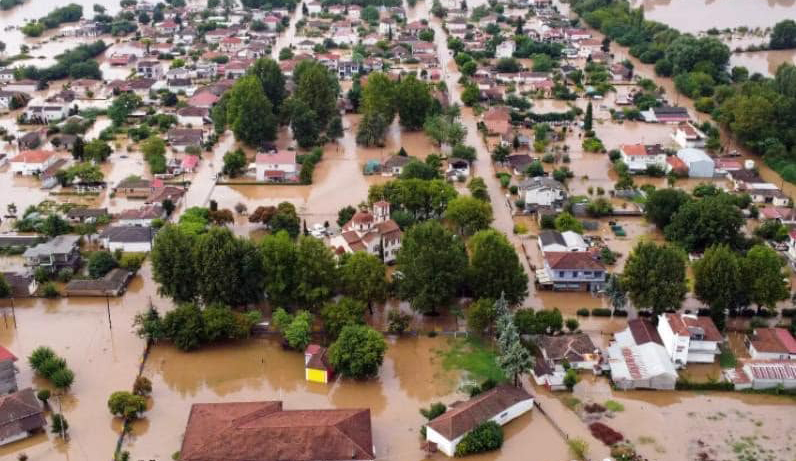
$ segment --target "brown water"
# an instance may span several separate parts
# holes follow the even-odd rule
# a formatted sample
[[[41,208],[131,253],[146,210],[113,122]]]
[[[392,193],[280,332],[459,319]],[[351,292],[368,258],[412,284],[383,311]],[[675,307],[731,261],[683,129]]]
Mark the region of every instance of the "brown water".
[[[779,21],[787,18],[796,19],[796,2],[791,0],[642,0],[635,0],[630,3],[635,7],[643,6],[646,19],[653,20],[667,24],[684,32],[696,33],[714,27],[720,29],[744,26],[751,28],[764,28],[771,27]]]

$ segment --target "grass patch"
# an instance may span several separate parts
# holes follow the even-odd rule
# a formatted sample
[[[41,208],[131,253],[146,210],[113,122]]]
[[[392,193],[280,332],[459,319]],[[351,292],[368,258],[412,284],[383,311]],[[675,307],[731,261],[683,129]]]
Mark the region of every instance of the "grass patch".
[[[612,400],[608,400],[602,404],[608,410],[613,412],[617,412],[624,411],[624,406],[620,403],[616,401]]]
[[[442,359],[442,365],[445,370],[458,370],[466,372],[472,380],[479,382],[489,379],[499,382],[505,381],[505,376],[497,362],[497,354],[481,340],[473,337],[465,339],[458,338],[449,341],[450,349],[442,351],[437,351]]]
[[[737,360],[735,356],[732,351],[728,348],[726,349],[722,348],[719,358],[720,367],[724,369],[727,368],[735,368],[737,365]]]
[[[577,398],[569,395],[565,395],[561,400],[564,405],[571,410],[573,410],[582,402]]]

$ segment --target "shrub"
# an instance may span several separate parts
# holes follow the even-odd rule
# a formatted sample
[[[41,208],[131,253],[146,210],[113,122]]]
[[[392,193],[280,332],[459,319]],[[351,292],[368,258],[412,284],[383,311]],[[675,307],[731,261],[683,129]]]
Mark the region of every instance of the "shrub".
[[[397,334],[399,335],[406,331],[409,326],[411,319],[411,315],[402,312],[397,309],[392,309],[388,314],[388,322],[387,331],[392,334]]]
[[[47,402],[49,399],[51,395],[51,391],[48,389],[40,389],[37,393],[37,399],[40,400],[43,404],[47,404]]]
[[[54,386],[59,389],[66,389],[70,388],[74,381],[74,372],[67,368],[62,368],[53,374],[50,379]]]
[[[126,418],[135,418],[146,409],[146,399],[142,396],[131,393],[127,391],[117,391],[110,395],[107,403],[111,414]]]
[[[501,426],[492,420],[481,424],[465,435],[459,443],[456,448],[455,454],[457,457],[499,449],[502,445],[503,441],[503,432]]]
[[[612,400],[607,400],[604,404],[605,409],[615,412],[623,411],[624,410],[624,406],[620,403],[616,401]]]
[[[51,282],[47,282],[42,289],[42,293],[45,298],[50,298],[50,299],[59,297],[60,293],[55,284]]]
[[[151,381],[147,378],[143,376],[138,376],[135,381],[133,387],[133,393],[137,395],[144,396],[149,395],[152,391],[152,385]]]
[[[134,273],[138,271],[142,265],[146,255],[141,253],[125,253],[119,260],[119,267]]]
[[[585,440],[578,438],[573,438],[569,440],[568,439],[567,444],[570,452],[573,457],[578,460],[582,460],[586,459],[588,451],[588,444]]]
[[[513,227],[513,233],[515,234],[522,235],[527,233],[528,229],[524,224],[520,223],[515,223]]]
[[[119,264],[110,252],[106,251],[98,251],[91,254],[88,263],[88,270],[89,276],[96,279],[104,276]]]
[[[576,313],[579,316],[588,317],[590,314],[590,312],[588,308],[581,308],[577,310]]]
[[[589,425],[589,428],[593,436],[605,444],[609,446],[616,444],[624,439],[623,435],[604,424],[599,422],[596,422]]]
[[[420,414],[426,418],[426,420],[430,421],[443,414],[448,409],[442,402],[437,402],[430,405],[429,409],[423,408],[420,409]]]
[[[62,269],[58,272],[58,280],[63,283],[65,283],[69,281],[73,277],[74,273],[73,269],[67,267]]]
[[[591,314],[596,317],[610,317],[612,313],[611,309],[605,308],[596,308],[592,309]]]

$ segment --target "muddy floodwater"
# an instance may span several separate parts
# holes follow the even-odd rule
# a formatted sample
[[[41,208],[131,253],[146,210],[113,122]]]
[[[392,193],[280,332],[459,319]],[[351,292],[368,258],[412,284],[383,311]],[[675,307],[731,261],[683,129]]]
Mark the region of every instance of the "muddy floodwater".
[[[796,19],[796,2],[792,0],[639,0],[634,0],[630,3],[636,7],[643,6],[645,19],[658,21],[685,32],[696,33],[714,27],[720,29],[744,26],[751,28],[761,28],[772,27],[777,22],[787,18]]]

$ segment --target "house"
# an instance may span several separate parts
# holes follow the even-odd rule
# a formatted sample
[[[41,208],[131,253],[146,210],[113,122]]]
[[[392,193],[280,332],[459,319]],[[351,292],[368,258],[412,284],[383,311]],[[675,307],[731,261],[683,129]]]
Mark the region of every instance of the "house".
[[[713,363],[720,352],[718,345],[723,342],[723,338],[710,317],[685,314],[660,314],[657,329],[670,360],[678,367],[682,367],[689,363]]]
[[[512,168],[514,175],[524,175],[528,168],[535,160],[534,158],[529,155],[525,154],[513,154],[506,157],[506,163]]]
[[[9,350],[2,346],[0,346],[0,393],[1,395],[17,392],[16,370],[14,364],[17,360],[17,357],[12,354]]]
[[[122,53],[116,52],[112,53],[108,59],[109,64],[112,66],[126,66],[133,63],[137,60],[137,56],[134,54]]]
[[[756,328],[751,335],[746,336],[745,342],[751,358],[755,360],[796,360],[796,341],[789,331],[783,328]]]
[[[64,268],[70,268],[74,270],[79,266],[81,259],[79,248],[80,235],[58,235],[47,242],[38,244],[35,246],[27,249],[23,254],[26,266],[34,268],[43,268],[50,273],[57,273]]]
[[[515,44],[514,40],[506,40],[497,45],[495,52],[495,56],[497,59],[506,58],[511,58],[515,51]]]
[[[0,446],[24,439],[32,435],[46,430],[47,423],[41,405],[32,388],[26,389],[6,395],[0,396]]]
[[[608,347],[608,362],[611,373],[611,378],[617,388],[622,390],[641,389],[674,390],[678,376],[673,364],[664,347],[656,342],[651,341],[640,345],[623,346],[615,343]]]
[[[660,144],[651,145],[637,144],[622,144],[619,149],[622,162],[626,164],[631,172],[644,172],[650,166],[656,166],[662,169],[666,170],[666,155]]]
[[[197,166],[198,166],[200,158],[198,155],[188,154],[183,156],[182,160],[180,162],[180,168],[183,173],[191,173],[195,172]]]
[[[714,160],[702,150],[694,148],[685,148],[679,150],[676,155],[680,159],[684,162],[688,169],[688,176],[694,178],[713,178],[714,174],[715,166]]]
[[[308,2],[306,3],[308,12],[310,15],[317,14],[321,13],[322,9],[322,3],[317,1],[312,1],[314,2]]]
[[[538,236],[538,245],[543,254],[550,252],[583,252],[588,250],[588,246],[581,235],[573,231],[560,232],[553,230],[542,230]]]
[[[749,168],[743,168],[745,169],[733,170],[728,170],[726,177],[732,182],[734,191],[744,191],[752,184],[761,184],[765,181],[761,178],[756,170]]]
[[[383,162],[381,170],[383,176],[398,176],[402,173],[403,167],[415,158],[408,156],[396,155],[391,156]]]
[[[151,181],[133,176],[122,180],[113,190],[114,195],[128,198],[147,198],[151,192],[153,187]]]
[[[108,212],[107,208],[74,207],[67,211],[67,218],[70,222],[75,223],[94,222],[101,217],[108,216]]]
[[[752,389],[770,389],[780,387],[786,389],[792,389],[796,388],[796,362],[789,360],[747,360],[740,367],[728,370],[724,370],[724,374],[727,379],[734,384],[735,390]]]
[[[386,263],[393,263],[402,244],[402,232],[396,222],[390,218],[390,202],[380,201],[373,204],[373,212],[367,211],[359,211],[341,228],[341,234],[333,236],[328,243],[335,250],[336,254],[351,253],[358,251],[364,251],[379,257]]]
[[[69,114],[69,103],[63,102],[45,102],[34,102],[27,105],[24,111],[24,118],[30,123],[46,124],[62,120]]]
[[[538,352],[532,373],[535,381],[538,385],[543,385],[552,390],[561,390],[565,389],[564,380],[566,370],[563,365],[567,364],[577,370],[588,370],[596,373],[601,372],[600,367],[601,357],[599,349],[594,345],[588,335],[581,333],[570,335],[554,336],[542,335],[537,340]]]
[[[118,220],[117,224],[123,226],[135,226],[148,227],[152,225],[152,221],[156,219],[163,219],[166,215],[165,211],[159,203],[158,204],[146,205],[136,209],[129,209],[124,211],[117,216]]]
[[[10,159],[10,171],[14,174],[19,174],[24,176],[37,175],[47,170],[57,159],[55,152],[44,150],[25,150]]]
[[[119,296],[123,294],[129,282],[133,276],[133,273],[121,268],[115,268],[99,279],[72,279],[65,287],[65,292],[67,296],[95,296],[99,297],[110,296]]]
[[[294,151],[283,150],[275,153],[257,153],[255,160],[256,181],[275,182],[294,182],[298,181],[299,166],[296,162],[296,155]]]
[[[209,110],[208,108],[192,106],[187,106],[177,110],[177,120],[179,125],[191,127],[202,127],[206,119],[209,119]]]
[[[672,124],[690,121],[690,117],[686,108],[682,107],[660,106],[651,108],[647,111],[642,112],[642,116],[646,122],[653,123],[668,123]]]
[[[675,143],[681,148],[704,148],[705,144],[706,136],[702,131],[698,129],[689,121],[687,121],[678,123],[671,136]]]
[[[470,173],[470,163],[468,160],[457,158],[448,158],[448,163],[446,171],[446,177],[450,178],[455,180],[462,179],[469,177]]]
[[[542,208],[552,208],[557,209],[561,207],[568,196],[563,184],[553,179],[545,177],[534,177],[521,181],[518,185],[518,189],[524,198],[526,210],[533,211]]]
[[[38,87],[38,82],[34,80],[28,79],[24,79],[7,83],[3,88],[4,91],[13,92],[28,93],[32,93],[36,91]]]
[[[588,252],[569,252],[549,252],[544,254],[544,268],[537,270],[537,278],[540,284],[549,285],[555,290],[582,291],[596,291],[602,288],[606,280],[606,268],[595,256]]]
[[[11,297],[17,298],[21,298],[33,296],[36,292],[38,288],[38,284],[32,274],[30,273],[3,272],[2,274],[11,289]]]
[[[620,63],[614,63],[610,68],[611,75],[613,80],[618,82],[623,81],[628,81],[632,79],[633,75],[633,70],[623,63],[619,62]]]
[[[159,186],[152,188],[149,194],[145,199],[145,204],[151,204],[156,203],[161,204],[168,199],[174,206],[178,205],[181,199],[185,194],[185,189],[181,187],[163,185],[161,181]]]
[[[210,91],[201,91],[196,93],[188,99],[188,107],[197,107],[206,109],[210,109],[219,99],[219,96],[215,95]]]
[[[654,325],[648,320],[641,318],[638,318],[627,321],[628,326],[623,330],[619,331],[614,334],[614,339],[615,343],[623,347],[632,346],[639,346],[651,342],[663,346],[663,342]]]
[[[747,183],[745,190],[750,196],[753,202],[756,203],[770,204],[776,207],[787,207],[790,203],[790,198],[775,185],[770,183],[761,182],[759,183]]]
[[[523,389],[508,385],[499,385],[464,402],[450,407],[446,412],[430,421],[426,426],[426,441],[434,443],[439,450],[449,456],[455,456],[456,447],[465,435],[479,425],[488,421],[494,421],[501,426],[533,409],[533,397]]]
[[[164,76],[164,71],[163,67],[159,61],[154,61],[149,60],[145,61],[139,61],[136,66],[136,72],[144,78],[151,79],[159,79]]]
[[[206,461],[212,459],[231,461],[271,461],[350,460],[359,461],[375,459],[369,409],[289,410],[283,410],[282,401],[262,401],[258,402],[208,403],[192,405],[185,430],[180,451],[180,461]]]
[[[107,227],[99,236],[100,244],[105,248],[111,251],[120,250],[126,252],[147,252],[151,251],[152,242],[156,231],[151,227],[123,225]]]
[[[328,349],[324,347],[314,344],[310,344],[305,351],[305,378],[307,381],[328,384],[333,376],[333,370],[329,362],[328,355]]]
[[[192,146],[201,147],[204,141],[204,133],[202,129],[188,128],[170,128],[167,133],[167,137],[169,144],[175,151],[184,152],[188,146]]]

